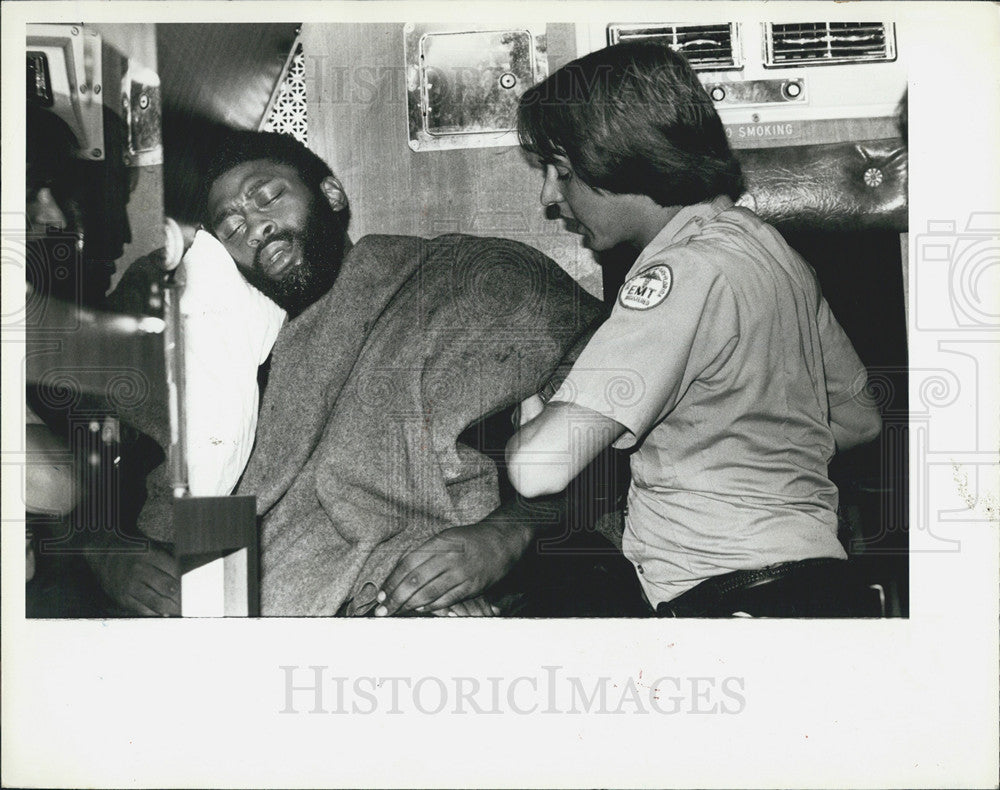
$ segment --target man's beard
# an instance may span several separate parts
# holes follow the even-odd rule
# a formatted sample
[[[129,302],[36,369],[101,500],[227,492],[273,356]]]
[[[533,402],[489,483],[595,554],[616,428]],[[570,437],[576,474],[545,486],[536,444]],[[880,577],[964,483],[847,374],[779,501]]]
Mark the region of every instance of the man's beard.
[[[339,273],[346,237],[345,223],[323,198],[315,197],[310,206],[304,230],[297,235],[289,231],[281,231],[271,235],[258,248],[253,267],[241,270],[248,281],[287,312],[292,319],[317,301],[330,290]],[[273,280],[265,275],[259,261],[260,254],[271,240],[290,242],[299,241],[301,256],[300,264],[288,270],[280,280]]]

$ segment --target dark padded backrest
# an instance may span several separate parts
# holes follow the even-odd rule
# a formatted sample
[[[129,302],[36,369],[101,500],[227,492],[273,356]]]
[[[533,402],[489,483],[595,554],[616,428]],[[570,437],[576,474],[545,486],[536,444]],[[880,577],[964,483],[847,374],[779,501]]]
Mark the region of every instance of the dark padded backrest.
[[[902,137],[884,140],[745,150],[738,153],[746,178],[748,192],[740,201],[782,232],[815,232],[881,230],[904,232],[907,228],[907,151]]]

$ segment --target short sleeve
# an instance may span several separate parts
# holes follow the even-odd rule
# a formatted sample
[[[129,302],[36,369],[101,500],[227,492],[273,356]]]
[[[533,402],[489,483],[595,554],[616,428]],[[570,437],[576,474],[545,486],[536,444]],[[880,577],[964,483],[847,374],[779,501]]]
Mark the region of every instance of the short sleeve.
[[[649,262],[639,274],[658,267],[668,266],[669,290],[661,300],[644,307],[642,301],[628,297],[628,288],[637,278],[630,278],[621,289],[609,318],[600,326],[582,352],[552,401],[573,403],[614,419],[628,430],[614,445],[622,449],[630,447],[674,409],[694,380],[716,373],[729,359],[739,339],[739,321],[735,297],[725,277],[708,261],[701,259],[691,245]]]

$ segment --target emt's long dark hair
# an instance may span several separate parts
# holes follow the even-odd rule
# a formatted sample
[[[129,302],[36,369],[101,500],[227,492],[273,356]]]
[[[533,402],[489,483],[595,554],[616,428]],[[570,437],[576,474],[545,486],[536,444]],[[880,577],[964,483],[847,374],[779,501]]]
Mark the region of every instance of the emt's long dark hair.
[[[724,128],[711,100],[686,60],[664,45],[651,42],[627,42],[595,52],[571,62],[523,94],[518,109],[518,131],[522,147],[549,163],[555,156],[566,156],[576,173],[587,185],[614,193],[647,195],[661,205],[691,205],[725,193],[735,200],[745,189],[741,168],[726,139]]]

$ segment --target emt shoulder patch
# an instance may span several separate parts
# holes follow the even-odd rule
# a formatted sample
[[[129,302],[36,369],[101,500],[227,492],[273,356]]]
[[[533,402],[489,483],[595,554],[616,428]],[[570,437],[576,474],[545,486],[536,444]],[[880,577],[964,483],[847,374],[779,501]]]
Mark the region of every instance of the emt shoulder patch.
[[[619,301],[622,306],[630,309],[645,310],[659,305],[669,294],[672,284],[672,271],[668,264],[657,264],[634,276],[625,282],[619,293]]]

